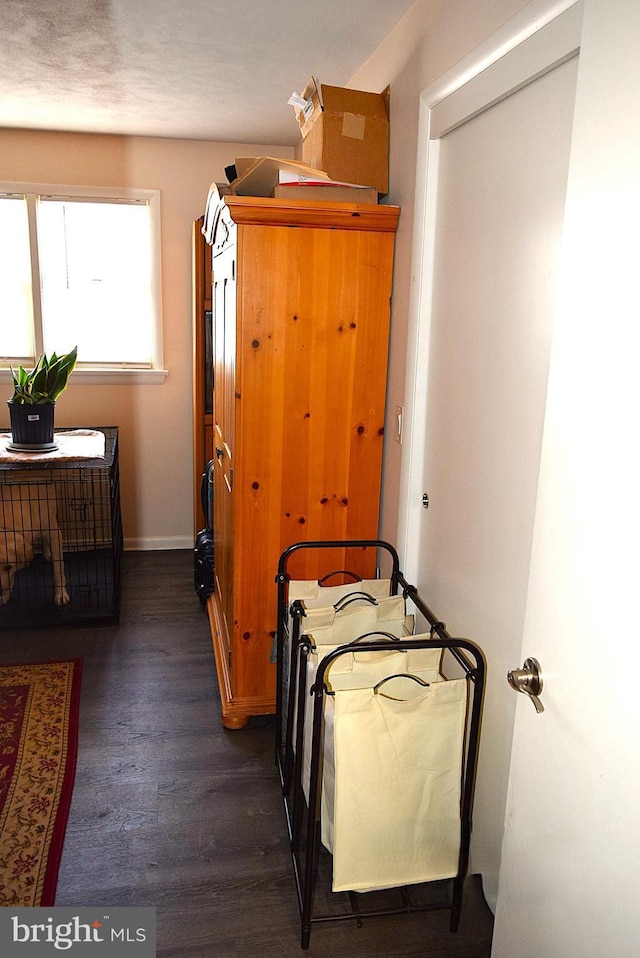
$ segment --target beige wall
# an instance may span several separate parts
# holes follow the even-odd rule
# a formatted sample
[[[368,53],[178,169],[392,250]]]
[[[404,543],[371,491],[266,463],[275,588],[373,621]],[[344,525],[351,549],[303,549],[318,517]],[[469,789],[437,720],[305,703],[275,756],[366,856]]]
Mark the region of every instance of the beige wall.
[[[192,423],[191,242],[193,221],[202,213],[211,181],[225,182],[224,168],[238,155],[292,156],[292,147],[221,143],[135,137],[104,136],[0,129],[0,180],[120,187],[152,188],[161,190],[164,350],[164,362],[169,374],[163,385],[96,386],[72,383],[57,403],[56,426],[118,425],[120,430],[122,504],[125,547],[142,549],[191,548],[193,543]],[[0,403],[0,429],[9,427],[8,412],[5,402]],[[7,382],[3,386],[7,400],[11,389]]]

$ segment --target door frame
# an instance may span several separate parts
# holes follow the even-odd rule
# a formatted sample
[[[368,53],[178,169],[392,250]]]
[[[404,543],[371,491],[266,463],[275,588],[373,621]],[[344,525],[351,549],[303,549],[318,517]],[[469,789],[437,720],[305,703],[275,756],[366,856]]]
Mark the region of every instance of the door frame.
[[[399,498],[397,545],[402,567],[410,582],[419,580],[420,536],[416,534],[422,522],[428,383],[428,372],[435,249],[436,209],[440,147],[438,138],[470,119],[491,104],[505,98],[536,76],[542,75],[578,53],[581,43],[583,0],[534,0],[420,95],[412,258],[412,283],[410,292],[405,381],[405,417]],[[547,43],[536,43],[536,34],[553,22],[554,26],[552,56]],[[493,67],[490,83],[498,85],[495,91],[487,86],[488,67]],[[523,42],[533,40],[526,48],[521,48]]]

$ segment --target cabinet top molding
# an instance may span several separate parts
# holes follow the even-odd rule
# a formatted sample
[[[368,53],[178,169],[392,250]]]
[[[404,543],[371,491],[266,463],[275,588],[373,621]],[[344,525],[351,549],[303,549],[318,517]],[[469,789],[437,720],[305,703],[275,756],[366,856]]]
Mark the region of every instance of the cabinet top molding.
[[[244,225],[299,226],[321,228],[384,232],[396,232],[401,208],[396,206],[308,200],[280,199],[227,195],[221,198],[220,207],[227,207],[234,223]]]

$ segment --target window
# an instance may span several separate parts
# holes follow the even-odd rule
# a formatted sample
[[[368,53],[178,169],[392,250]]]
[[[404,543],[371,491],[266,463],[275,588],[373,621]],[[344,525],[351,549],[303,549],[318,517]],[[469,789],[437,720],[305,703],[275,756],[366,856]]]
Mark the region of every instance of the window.
[[[31,365],[42,351],[63,353],[78,345],[78,373],[89,370],[102,380],[111,373],[117,382],[126,373],[143,381],[163,379],[160,290],[159,192],[150,190],[101,190],[0,183],[0,366]]]

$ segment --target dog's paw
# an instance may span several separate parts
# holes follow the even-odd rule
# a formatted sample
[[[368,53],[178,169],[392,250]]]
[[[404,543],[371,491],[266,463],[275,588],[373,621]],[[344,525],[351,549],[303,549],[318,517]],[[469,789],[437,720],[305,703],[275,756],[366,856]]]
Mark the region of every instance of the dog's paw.
[[[0,606],[1,606],[9,602],[12,594],[8,591],[0,591]]]
[[[70,597],[66,589],[60,589],[55,591],[55,603],[58,607],[65,605],[70,602]]]

